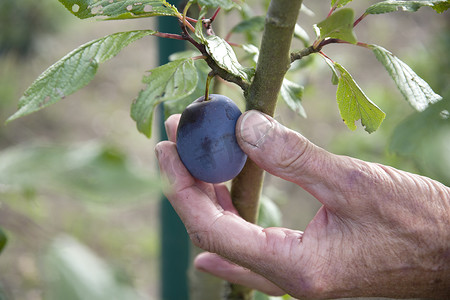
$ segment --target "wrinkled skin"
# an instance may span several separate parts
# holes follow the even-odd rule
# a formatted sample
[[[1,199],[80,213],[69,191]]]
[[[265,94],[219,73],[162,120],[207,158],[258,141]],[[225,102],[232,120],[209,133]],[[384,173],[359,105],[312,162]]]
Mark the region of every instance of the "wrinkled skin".
[[[295,183],[313,195],[323,205],[304,232],[283,228],[261,228],[240,218],[232,205],[229,192],[223,184],[207,184],[192,178],[179,159],[174,142],[179,115],[173,115],[165,122],[170,141],[161,142],[155,147],[162,173],[167,182],[165,193],[184,223],[193,243],[207,251],[196,258],[195,263],[196,267],[232,282],[249,286],[272,295],[282,295],[286,293],[298,298],[329,298],[367,296],[379,296],[397,298],[427,297],[448,299],[450,292],[450,189],[436,181],[386,166],[332,154],[316,146],[299,134],[286,128],[271,118],[254,110],[243,114],[238,121],[236,128],[237,139],[243,151],[259,166],[274,175]]]

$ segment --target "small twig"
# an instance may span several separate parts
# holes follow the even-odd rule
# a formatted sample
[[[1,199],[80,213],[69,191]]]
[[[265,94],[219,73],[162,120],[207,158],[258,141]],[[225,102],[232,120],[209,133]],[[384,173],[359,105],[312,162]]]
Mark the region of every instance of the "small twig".
[[[199,43],[192,38],[189,34],[186,28],[185,24],[181,24],[182,36],[185,40],[189,42],[199,50],[202,54],[206,56],[207,55],[206,50],[204,45]]]
[[[235,75],[220,67],[211,56],[208,52],[205,45],[199,43],[190,36],[184,24],[181,24],[181,28],[183,33],[182,38],[189,42],[198,49],[204,58],[205,61],[215,74],[225,80],[236,84],[241,87],[244,92],[248,90],[250,84],[244,80],[239,76]]]
[[[330,38],[322,40],[317,46],[317,49],[320,51],[323,47],[329,44],[338,43],[350,43],[339,39],[331,38]]]
[[[209,54],[205,55],[207,56],[205,60],[208,65],[215,73],[217,75],[223,79],[230,82],[234,83],[239,86],[240,86],[244,93],[247,91],[250,85],[247,81],[243,80],[241,77],[228,72],[227,70],[223,69],[219,66],[217,64],[212,58]]]
[[[291,63],[295,61],[296,60],[302,59],[304,57],[309,55],[320,51],[321,47],[320,48],[316,48],[312,45],[299,51],[291,53],[290,55],[291,61]]]
[[[366,43],[358,42],[355,44],[342,40],[338,39],[330,38],[329,39],[325,39],[321,41],[322,42],[317,41],[312,45],[299,51],[291,53],[290,55],[291,61],[291,63],[302,58],[311,54],[319,52],[321,54],[325,56],[325,54],[321,51],[323,47],[329,44],[338,43],[354,45],[366,48],[370,48],[370,45]]]
[[[356,44],[346,41],[338,39],[328,39],[323,41],[319,44],[320,48],[321,48],[326,45],[334,43],[338,43],[345,44],[354,45],[366,48],[370,48],[369,44],[361,42],[357,42]]]
[[[207,35],[212,36],[210,35],[215,35],[215,34],[212,28],[212,23],[211,19],[206,19],[202,21],[206,30]]]

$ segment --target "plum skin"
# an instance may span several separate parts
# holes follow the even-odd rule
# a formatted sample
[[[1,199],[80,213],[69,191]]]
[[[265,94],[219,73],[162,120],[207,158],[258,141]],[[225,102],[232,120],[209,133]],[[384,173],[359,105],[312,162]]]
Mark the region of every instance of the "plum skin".
[[[247,156],[241,149],[237,142],[235,134],[236,123],[239,117],[242,113],[234,102],[229,98],[225,96],[216,94],[210,94],[208,102],[203,95],[185,108],[181,116],[177,131],[177,141],[176,139],[177,150],[181,160],[192,176],[202,181],[210,183],[218,183],[227,181],[235,177],[242,169],[246,161]]]

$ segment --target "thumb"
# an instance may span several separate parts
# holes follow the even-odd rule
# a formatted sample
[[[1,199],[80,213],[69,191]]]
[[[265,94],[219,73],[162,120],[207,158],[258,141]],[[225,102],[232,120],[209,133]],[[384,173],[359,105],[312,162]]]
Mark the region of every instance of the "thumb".
[[[320,201],[325,204],[327,198],[340,190],[346,172],[351,173],[359,162],[351,158],[332,154],[315,145],[298,133],[285,127],[268,115],[255,110],[251,110],[243,114],[238,121],[236,127],[237,140],[242,149],[258,166],[272,174],[299,185],[312,194]]]

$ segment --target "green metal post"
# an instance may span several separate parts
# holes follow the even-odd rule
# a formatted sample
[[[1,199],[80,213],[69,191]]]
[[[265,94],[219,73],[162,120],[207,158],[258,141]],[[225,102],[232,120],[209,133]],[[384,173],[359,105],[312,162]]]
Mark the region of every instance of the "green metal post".
[[[190,242],[184,226],[166,198],[162,197],[160,208],[161,257],[161,282],[160,291],[162,300],[189,300],[187,272],[189,265],[189,254]],[[175,52],[185,50],[185,44],[183,41],[167,39],[158,39],[159,61],[160,65],[167,63],[169,55]],[[179,33],[180,29],[178,22],[175,18],[165,17],[158,18],[158,29],[160,32]],[[161,104],[158,110],[160,123],[160,139],[166,141],[167,137],[164,126],[164,108]],[[178,6],[184,1],[170,1],[173,4]]]

